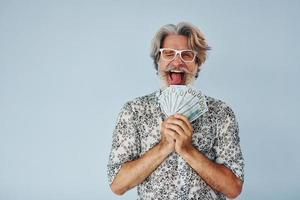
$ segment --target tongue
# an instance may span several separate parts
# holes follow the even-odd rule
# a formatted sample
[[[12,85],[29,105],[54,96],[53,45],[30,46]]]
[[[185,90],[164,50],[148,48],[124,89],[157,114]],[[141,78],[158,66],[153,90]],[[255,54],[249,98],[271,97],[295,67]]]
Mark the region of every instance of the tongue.
[[[180,73],[170,73],[171,83],[171,85],[178,85],[182,83],[182,74]]]

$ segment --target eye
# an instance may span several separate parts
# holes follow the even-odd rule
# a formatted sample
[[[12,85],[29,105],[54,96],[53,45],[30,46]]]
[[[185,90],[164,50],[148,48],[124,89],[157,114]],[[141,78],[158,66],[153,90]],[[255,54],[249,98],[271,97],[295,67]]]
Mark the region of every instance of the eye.
[[[186,51],[182,51],[181,56],[183,60],[188,61],[192,61],[194,59],[195,53],[193,51],[187,50]]]
[[[165,49],[167,50],[163,50],[162,54],[163,52],[163,56],[172,57],[175,55],[175,51],[173,50]]]

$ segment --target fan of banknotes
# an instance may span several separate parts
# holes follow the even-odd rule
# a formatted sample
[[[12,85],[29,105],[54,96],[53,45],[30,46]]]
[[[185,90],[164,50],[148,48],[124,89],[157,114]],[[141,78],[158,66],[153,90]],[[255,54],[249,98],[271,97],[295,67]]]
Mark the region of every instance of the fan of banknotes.
[[[198,118],[208,110],[205,97],[201,92],[196,90],[196,89],[189,86],[181,85],[171,85],[162,91],[159,97],[159,101],[161,109],[166,116],[168,117],[174,114],[178,113],[186,116],[189,120],[191,122]]]

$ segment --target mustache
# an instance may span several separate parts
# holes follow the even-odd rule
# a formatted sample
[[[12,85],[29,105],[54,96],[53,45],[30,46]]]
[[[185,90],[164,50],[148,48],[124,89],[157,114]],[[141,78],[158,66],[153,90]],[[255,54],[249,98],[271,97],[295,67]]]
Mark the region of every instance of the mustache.
[[[177,67],[170,65],[165,69],[164,70],[160,69],[159,70],[161,74],[161,72],[168,73],[174,70],[186,73],[187,74],[193,75],[193,73],[192,73],[187,69],[184,67]]]

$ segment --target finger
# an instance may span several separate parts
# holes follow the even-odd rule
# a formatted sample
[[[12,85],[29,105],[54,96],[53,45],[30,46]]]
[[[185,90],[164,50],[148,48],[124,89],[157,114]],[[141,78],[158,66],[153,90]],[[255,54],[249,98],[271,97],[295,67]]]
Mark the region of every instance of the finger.
[[[191,132],[187,124],[182,120],[177,118],[172,118],[174,119],[170,119],[168,122],[168,124],[172,124],[177,125],[181,127],[185,133],[189,133]]]
[[[176,119],[173,114],[172,116],[170,116],[163,121],[161,122],[161,126],[162,128],[165,127],[166,124],[171,122],[172,120]]]
[[[168,123],[173,120],[176,119],[174,115],[169,116],[166,120],[165,118],[165,121],[163,122]]]
[[[175,114],[174,116],[175,118],[183,120],[186,124],[190,130],[192,132],[193,132],[193,128],[190,122],[187,117],[181,114]]]
[[[183,131],[182,127],[179,126],[172,123],[167,123],[166,126],[166,128],[170,129],[177,132],[179,135],[185,135],[184,130]]]
[[[180,140],[180,138],[179,134],[178,134],[174,131],[170,129],[167,129],[166,134],[167,135],[171,137],[176,140]]]
[[[193,128],[190,122],[186,116],[178,113],[174,115],[175,118],[183,120],[191,131],[193,131]]]

